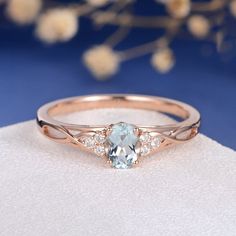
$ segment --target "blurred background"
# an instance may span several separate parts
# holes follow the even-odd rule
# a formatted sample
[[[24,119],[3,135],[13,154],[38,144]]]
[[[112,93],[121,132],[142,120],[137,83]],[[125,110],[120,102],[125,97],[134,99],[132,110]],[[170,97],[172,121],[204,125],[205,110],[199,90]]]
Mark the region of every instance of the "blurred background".
[[[202,115],[202,125],[201,132],[227,146],[236,149],[236,140],[235,136],[236,124],[235,120],[236,114],[236,1],[221,0],[205,1],[175,0],[158,1],[128,0],[49,1],[31,0],[0,0],[0,126],[5,126],[35,118],[36,110],[43,104],[52,100],[72,96],[105,93],[135,93],[162,96],[180,100],[188,103],[199,109]]]

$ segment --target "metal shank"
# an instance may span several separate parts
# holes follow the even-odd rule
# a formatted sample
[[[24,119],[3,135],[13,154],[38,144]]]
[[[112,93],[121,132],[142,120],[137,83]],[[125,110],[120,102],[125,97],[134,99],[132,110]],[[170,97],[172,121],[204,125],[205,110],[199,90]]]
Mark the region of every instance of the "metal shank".
[[[39,109],[37,113],[37,123],[42,133],[48,137],[58,142],[67,143],[83,148],[80,142],[78,142],[78,138],[81,134],[93,132],[106,129],[110,126],[106,124],[98,126],[71,124],[64,123],[55,119],[55,116],[80,111],[103,108],[120,108],[141,109],[165,113],[176,116],[182,119],[182,121],[177,123],[165,125],[154,125],[150,126],[147,124],[137,125],[137,130],[144,132],[154,132],[161,135],[164,139],[164,141],[159,148],[161,148],[180,142],[185,142],[197,135],[200,122],[200,114],[196,109],[189,105],[178,101],[160,97],[140,95],[112,94],[106,95],[83,96],[75,97],[59,100],[46,104]]]

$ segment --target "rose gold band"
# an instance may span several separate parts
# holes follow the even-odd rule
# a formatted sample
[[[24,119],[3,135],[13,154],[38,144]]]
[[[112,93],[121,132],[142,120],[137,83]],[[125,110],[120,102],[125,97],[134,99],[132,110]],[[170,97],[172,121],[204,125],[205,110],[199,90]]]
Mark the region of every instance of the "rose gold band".
[[[149,126],[148,124],[136,125],[136,131],[139,136],[145,133],[150,133],[152,136],[157,135],[161,137],[161,142],[159,146],[147,154],[150,154],[163,148],[174,144],[175,143],[179,143],[187,141],[197,135],[200,122],[200,114],[196,109],[189,105],[178,101],[165,98],[151,96],[120,94],[116,95],[110,94],[112,95],[100,95],[76,97],[59,100],[46,104],[39,109],[37,115],[37,122],[43,134],[57,142],[70,144],[74,146],[82,148],[87,151],[94,152],[94,149],[88,149],[84,143],[84,137],[90,137],[95,134],[98,133],[105,135],[109,132],[111,126],[110,124],[106,124],[98,126],[71,124],[64,123],[55,119],[54,116],[85,110],[103,108],[122,108],[141,109],[165,113],[176,116],[182,119],[183,121],[174,124]],[[99,156],[105,156],[103,154]]]

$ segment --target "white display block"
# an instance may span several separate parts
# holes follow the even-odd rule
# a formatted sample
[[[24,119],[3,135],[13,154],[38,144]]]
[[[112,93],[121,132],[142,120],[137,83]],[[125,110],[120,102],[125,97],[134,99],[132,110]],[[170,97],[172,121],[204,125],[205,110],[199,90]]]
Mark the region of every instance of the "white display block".
[[[0,129],[0,236],[7,236],[104,236],[151,236],[156,235],[179,236],[209,236],[236,236],[236,152],[220,144],[201,134],[191,141],[160,152],[142,161],[138,167],[126,170],[119,170],[111,168],[101,159],[94,155],[85,153],[75,148],[53,142],[43,137],[37,130],[35,121],[29,121]],[[157,113],[140,111],[105,109],[74,114],[66,117],[67,121],[95,124],[101,123],[108,124],[123,121],[134,123],[153,124],[169,123],[170,119]]]

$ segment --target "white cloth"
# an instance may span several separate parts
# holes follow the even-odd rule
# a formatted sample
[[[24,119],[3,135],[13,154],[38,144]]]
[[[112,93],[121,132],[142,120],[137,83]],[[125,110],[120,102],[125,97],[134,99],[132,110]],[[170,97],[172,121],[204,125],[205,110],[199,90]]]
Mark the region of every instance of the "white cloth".
[[[78,149],[55,143],[45,138],[38,132],[34,121],[29,121],[0,129],[0,236],[71,236],[110,235],[114,236],[169,235],[177,236],[202,235],[223,236],[236,235],[236,152],[202,135],[185,144],[170,148],[142,161],[141,166],[126,170],[118,170],[110,168],[103,160],[91,154],[83,153]],[[77,122],[90,123],[96,122],[111,123],[122,121],[149,124],[166,122],[170,119],[157,113],[137,112],[121,110],[115,113],[111,109],[103,111],[92,111],[68,116],[66,120],[73,120]]]

